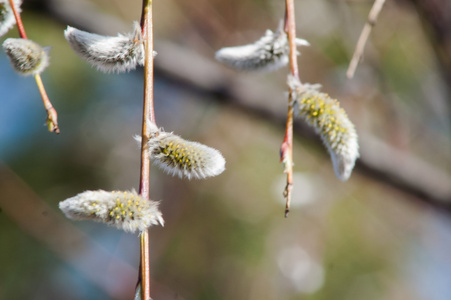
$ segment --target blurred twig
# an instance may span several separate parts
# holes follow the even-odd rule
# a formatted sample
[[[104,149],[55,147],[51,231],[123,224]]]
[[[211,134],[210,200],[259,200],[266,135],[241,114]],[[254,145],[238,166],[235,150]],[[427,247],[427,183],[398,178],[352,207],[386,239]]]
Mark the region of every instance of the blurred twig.
[[[93,284],[106,293],[112,299],[129,299],[131,292],[130,288],[133,284],[133,279],[136,275],[137,271],[134,267],[114,256],[97,242],[89,237],[63,217],[60,213],[56,213],[54,209],[41,200],[24,182],[7,167],[0,164],[0,206],[3,213],[13,220],[18,227],[38,241]],[[83,256],[90,259],[78,259]],[[112,286],[111,282],[118,283]],[[7,243],[4,239],[1,243]],[[109,266],[115,268],[109,270]]]
[[[61,212],[55,212],[53,208],[40,199],[12,170],[0,163],[0,202],[1,214],[10,218],[24,233],[29,235],[79,273],[85,279],[104,292],[112,299],[129,300],[132,293],[132,288],[138,271],[131,265],[120,258],[114,255],[95,240],[76,227],[67,219],[62,216]],[[153,291],[157,299],[172,299],[176,292],[165,285],[152,281]]]
[[[373,27],[375,26],[378,16],[386,0],[375,0],[375,1],[370,11],[367,22],[366,22],[359,38],[352,58],[348,69],[346,74],[348,78],[353,78],[357,67],[362,57],[366,43]]]
[[[158,47],[159,54],[155,64],[155,72],[187,88],[198,92],[216,96],[215,99],[226,100],[228,105],[255,115],[281,126],[286,124],[286,110],[274,99],[283,96],[279,89],[267,83],[262,84],[259,79],[254,80],[248,76],[241,76],[234,73],[226,73],[211,57],[207,58],[171,43],[160,41]],[[363,138],[360,144],[362,149],[361,158],[357,161],[356,170],[375,180],[382,182],[408,194],[416,196],[418,200],[438,209],[445,211],[451,216],[451,191],[448,190],[451,182],[451,177],[432,165],[422,162],[416,166],[427,166],[428,172],[415,174],[418,176],[405,176],[413,171],[408,169],[412,162],[419,162],[419,158],[407,153],[402,153],[403,161],[401,165],[397,159],[398,155],[392,156],[381,153],[369,154],[365,149],[371,148]],[[432,6],[438,15],[443,15],[442,20],[446,20],[446,24],[451,21],[447,16],[451,14],[451,9],[441,9],[438,3],[444,3],[444,7],[449,8],[451,4],[444,0],[410,0],[421,9]],[[314,132],[301,122],[297,121],[294,124],[294,135],[320,142]],[[432,27],[438,31],[437,36],[441,36],[441,42],[451,39],[451,25],[448,31],[437,25]],[[71,10],[61,14],[62,7],[57,17],[63,18],[71,14],[74,19],[83,10]],[[102,22],[106,17],[98,17],[98,26],[102,28],[109,26]],[[449,68],[444,65],[451,72],[451,50],[444,54],[450,58]],[[384,148],[397,153],[397,151],[385,143]],[[440,183],[440,192],[436,186],[429,185],[433,182]],[[431,12],[427,19],[433,21],[433,16]],[[251,84],[254,88],[248,89]],[[56,4],[58,1],[51,0]]]
[[[266,120],[280,125],[285,124],[285,113],[278,107],[269,105],[265,106],[261,103],[274,103],[274,97],[282,97],[281,93],[274,93],[275,87],[263,84],[256,80],[251,83],[247,82],[246,76],[226,75],[220,67],[209,59],[167,43],[160,43],[160,52],[166,54],[159,56],[155,66],[160,75],[166,75],[169,80],[174,80],[183,85],[200,93],[206,93],[216,95],[218,100],[227,99],[227,104],[258,116]],[[360,133],[363,137],[359,143],[361,147],[361,157],[357,162],[356,171],[362,173],[371,178],[389,185],[416,197],[421,201],[451,214],[451,176],[443,172],[439,169],[406,152],[402,152],[380,141],[376,145],[373,138],[366,133]],[[294,121],[294,135],[316,141],[320,144],[320,141],[311,129],[300,121]],[[183,66],[188,61],[196,64],[196,72]],[[249,84],[253,85],[254,89],[248,89]],[[381,146],[375,150],[377,145]]]

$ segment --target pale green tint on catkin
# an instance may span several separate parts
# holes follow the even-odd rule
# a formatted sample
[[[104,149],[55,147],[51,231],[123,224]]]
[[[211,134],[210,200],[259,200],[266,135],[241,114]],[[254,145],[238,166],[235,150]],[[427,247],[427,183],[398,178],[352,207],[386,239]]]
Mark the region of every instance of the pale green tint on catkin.
[[[339,103],[336,99],[332,99],[326,94],[321,93],[316,95],[315,94],[305,95],[298,104],[299,110],[299,114],[305,115],[307,122],[314,127],[321,129],[321,134],[327,137],[327,140],[331,148],[335,151],[341,151],[346,145],[346,135],[349,134],[349,127],[344,127],[341,119],[346,116],[345,111],[339,107]],[[337,117],[338,113],[342,116]]]
[[[154,163],[171,175],[177,175],[181,178],[185,177],[189,179],[194,178],[199,179],[203,179],[208,177],[217,176],[225,170],[225,159],[218,150],[196,142],[185,140],[175,134],[159,131],[157,136],[155,132],[153,137],[148,141],[150,156]]]
[[[154,151],[154,154],[162,153],[160,160],[166,164],[171,167],[178,167],[188,171],[188,172],[192,172],[194,167],[201,168],[205,167],[205,162],[202,156],[202,152],[195,151],[192,145],[188,145],[183,142],[179,143],[176,139],[167,143],[161,142],[160,146],[158,151]]]
[[[143,231],[152,225],[164,224],[161,213],[158,209],[158,203],[150,200],[144,199],[134,191],[118,191],[108,192],[99,190],[97,191],[86,191],[66,200],[62,201],[59,206],[68,218],[79,220],[91,220],[104,223],[127,232]]]
[[[295,78],[289,78],[289,84],[292,90],[292,94],[296,116],[303,118],[320,136],[324,144],[327,148],[331,156],[337,178],[343,181],[347,180],[350,176],[356,160],[359,156],[358,145],[358,137],[354,125],[350,120],[344,110],[336,99],[332,99],[328,94],[319,92],[318,90],[320,86],[307,84],[302,85]]]

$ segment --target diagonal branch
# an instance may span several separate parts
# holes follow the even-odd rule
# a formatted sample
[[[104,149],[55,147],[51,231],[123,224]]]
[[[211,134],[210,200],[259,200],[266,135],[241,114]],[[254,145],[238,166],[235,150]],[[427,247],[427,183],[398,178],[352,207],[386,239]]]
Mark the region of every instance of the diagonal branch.
[[[44,87],[40,74],[36,74],[35,77],[36,82],[41,95],[44,106],[47,112],[47,118],[46,123],[50,132],[54,132],[58,134],[60,133],[57,120],[57,113],[49,99]],[[23,23],[21,19],[20,14],[17,9],[13,0],[8,0],[16,20],[16,22],[20,37],[23,39],[27,39],[27,37]]]
[[[352,58],[346,74],[348,78],[353,78],[358,64],[361,59],[363,55],[364,49],[370,34],[377,21],[377,18],[386,0],[375,0],[375,1],[371,9],[369,14],[368,19],[363,29],[359,38]]]

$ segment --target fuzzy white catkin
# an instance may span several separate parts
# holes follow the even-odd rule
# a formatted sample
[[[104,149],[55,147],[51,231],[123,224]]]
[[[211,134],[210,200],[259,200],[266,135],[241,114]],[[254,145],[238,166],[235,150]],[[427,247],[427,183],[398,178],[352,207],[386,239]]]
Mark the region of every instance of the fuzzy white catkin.
[[[59,207],[65,214],[69,218],[76,220],[91,220],[104,223],[122,230],[133,233],[137,231],[142,232],[152,225],[164,225],[164,221],[161,213],[158,209],[158,202],[148,200],[143,198],[134,191],[118,191],[108,192],[101,189],[96,191],[86,191],[75,196],[60,202]]]
[[[203,179],[221,174],[225,169],[225,160],[221,153],[217,150],[197,142],[185,140],[174,134],[158,130],[154,124],[150,124],[151,137],[148,141],[150,159],[162,169],[172,176],[176,175],[181,178],[185,177],[189,179],[193,178],[198,179]],[[134,138],[140,143],[142,138],[138,136]]]
[[[13,12],[8,0],[0,0],[0,36],[2,36],[8,32],[16,22]],[[20,7],[23,1],[19,0],[14,0],[15,10],[19,13],[21,12]]]
[[[327,94],[319,92],[319,85],[311,85],[307,84],[301,85],[299,81],[290,75],[288,81],[288,83],[292,91],[292,96],[295,102],[295,114],[299,117],[303,118],[320,136],[324,144],[330,153],[336,176],[342,181],[347,180],[351,175],[355,162],[359,155],[358,137],[353,123],[351,122],[343,108],[340,107],[339,102],[335,99],[330,98]]]
[[[215,55],[215,59],[231,68],[241,71],[257,71],[268,72],[276,70],[288,64],[289,60],[289,46],[287,34],[284,31],[281,24],[278,29],[274,34],[271,30],[267,30],[264,36],[252,44],[240,46],[223,48],[217,51]],[[310,44],[305,40],[296,38],[296,42],[297,46],[305,46]]]
[[[30,75],[34,75],[42,73],[49,64],[49,58],[46,50],[36,43],[31,40],[27,39],[15,38],[9,38],[4,41],[2,45],[7,55],[14,70],[20,74],[25,76]]]
[[[77,54],[99,70],[106,73],[115,72],[119,73],[129,71],[134,69],[139,65],[144,65],[144,47],[141,32],[141,28],[138,22],[134,22],[134,31],[125,35],[118,34],[118,36],[105,36],[87,32],[68,26],[64,33],[66,39],[72,48]],[[152,54],[155,56],[156,52]]]

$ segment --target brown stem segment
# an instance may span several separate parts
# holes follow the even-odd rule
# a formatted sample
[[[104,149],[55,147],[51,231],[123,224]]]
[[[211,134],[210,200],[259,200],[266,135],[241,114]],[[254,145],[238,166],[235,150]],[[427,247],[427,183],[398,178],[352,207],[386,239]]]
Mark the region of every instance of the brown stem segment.
[[[288,35],[290,51],[290,73],[299,80],[299,76],[297,60],[296,37],[296,28],[294,10],[294,0],[286,0],[286,16],[285,25],[286,31]]]
[[[287,118],[285,137],[281,147],[281,160],[284,164],[284,171],[287,175],[287,183],[284,192],[284,196],[286,199],[285,217],[287,217],[290,210],[290,204],[292,196],[293,178],[293,160],[292,156],[293,136],[293,105],[292,92],[290,89]],[[299,79],[298,65],[297,63],[296,34],[296,29],[294,11],[294,0],[286,0],[285,25],[285,30],[288,36],[290,51],[290,72],[295,78]]]
[[[147,144],[150,137],[150,130],[148,127],[150,123],[155,123],[155,117],[153,103],[153,33],[152,10],[152,0],[143,0],[143,8],[141,22],[145,52],[144,79],[143,119],[142,126],[141,161],[141,172],[139,192],[143,198],[149,199],[149,188],[150,166],[149,150]],[[140,271],[139,280],[142,288],[141,293],[142,300],[150,300],[150,272],[149,259],[150,255],[149,244],[149,231],[147,230],[141,233],[140,262]]]
[[[43,102],[45,108],[47,112],[47,118],[46,123],[49,131],[52,132],[59,134],[60,132],[58,125],[57,118],[57,113],[49,99],[44,87],[41,77],[38,73],[36,76],[35,74],[35,79],[41,95]]]
[[[290,210],[291,197],[292,193],[293,181],[293,166],[292,151],[293,129],[293,108],[291,94],[290,92],[289,100],[287,118],[285,137],[281,147],[281,159],[284,164],[284,171],[287,175],[287,183],[283,194],[286,199],[285,217],[287,217]]]
[[[47,113],[47,118],[46,123],[49,131],[59,134],[60,132],[58,125],[57,118],[57,113],[49,99],[45,89],[40,74],[35,75],[35,79],[43,101],[43,103]],[[8,0],[16,20],[16,22],[20,37],[23,39],[27,39],[27,37],[23,23],[21,19],[20,14],[17,9],[13,0]]]

